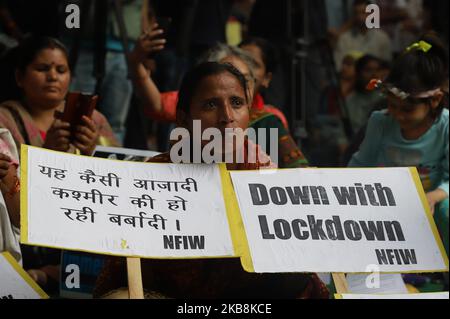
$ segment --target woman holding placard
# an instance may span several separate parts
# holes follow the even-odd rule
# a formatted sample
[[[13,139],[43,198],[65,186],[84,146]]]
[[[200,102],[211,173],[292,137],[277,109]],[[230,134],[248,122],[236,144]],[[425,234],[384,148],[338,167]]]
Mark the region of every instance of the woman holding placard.
[[[243,270],[239,258],[216,259],[166,260],[142,260],[143,283],[147,298],[161,298],[165,297],[176,298],[328,298],[328,290],[315,274],[264,274],[248,273]],[[203,133],[206,129],[215,128],[222,132],[228,129],[235,130],[246,129],[249,123],[250,101],[245,77],[232,65],[213,62],[207,62],[197,66],[186,75],[180,88],[177,106],[177,126],[188,130],[192,139],[194,122],[199,119]],[[109,258],[98,280],[94,295],[100,297],[112,291],[118,293],[116,289],[127,286],[126,277],[125,262],[123,258]],[[255,170],[274,167],[270,159],[257,145],[246,139],[242,149],[233,144],[233,160],[239,152],[244,152],[244,163],[227,162],[227,169],[244,170]],[[149,161],[167,163],[172,162],[170,153],[163,153]],[[230,151],[224,142],[220,153],[225,154]],[[119,289],[126,292],[120,297],[127,297],[127,290]],[[211,141],[204,141],[202,148]]]
[[[271,75],[265,64],[262,69],[266,70],[264,75],[259,74],[261,69],[252,54],[239,48],[220,43],[210,49],[200,58],[200,62],[211,62],[232,63],[246,78],[251,102],[249,127],[256,129],[264,129],[267,142],[277,133],[277,145],[278,167],[283,168],[305,167],[309,163],[293,139],[288,129],[285,117],[277,108],[265,104],[258,92],[260,88],[269,84]],[[152,74],[150,69],[147,65],[149,61],[149,56],[163,49],[166,41],[160,38],[162,31],[155,24],[152,29],[142,35],[130,55],[130,72],[137,95],[141,98],[145,107],[144,112],[152,119],[164,122],[176,122],[176,107],[178,96],[178,91],[162,92],[161,94],[152,79]],[[260,144],[262,148],[273,157],[270,142],[266,145]],[[265,81],[260,77],[266,77]],[[263,65],[265,61],[260,61]]]

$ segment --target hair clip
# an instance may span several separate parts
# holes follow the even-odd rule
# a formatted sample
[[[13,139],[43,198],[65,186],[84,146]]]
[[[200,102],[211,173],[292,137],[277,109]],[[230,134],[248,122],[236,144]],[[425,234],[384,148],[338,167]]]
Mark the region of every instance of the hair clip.
[[[378,79],[373,79],[367,84],[366,88],[368,91],[372,91],[381,87],[382,81]]]
[[[414,43],[408,47],[406,48],[406,52],[408,52],[414,49],[420,50],[426,53],[432,48],[432,45],[428,43],[425,41],[421,40],[421,41]]]
[[[397,97],[403,100],[406,100],[410,95],[410,94],[403,91],[397,88],[392,86],[387,88],[389,92],[396,96]]]
[[[388,83],[385,83],[378,79],[372,79],[368,84],[366,87],[367,90],[372,91],[376,89],[380,89],[384,91],[387,91],[399,98],[403,100],[409,97],[411,95],[408,93],[403,91],[392,85]]]

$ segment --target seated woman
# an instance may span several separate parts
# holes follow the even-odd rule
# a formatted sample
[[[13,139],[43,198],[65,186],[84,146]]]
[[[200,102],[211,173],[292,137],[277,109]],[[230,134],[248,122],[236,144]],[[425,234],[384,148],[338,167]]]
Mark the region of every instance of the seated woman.
[[[212,259],[178,260],[142,260],[142,272],[144,289],[150,292],[152,297],[189,298],[287,298],[318,297],[328,298],[328,291],[315,274],[264,274],[248,273],[243,270],[239,258],[218,258]],[[181,86],[177,106],[177,124],[192,133],[193,121],[200,120],[202,131],[214,127],[223,132],[228,128],[234,130],[247,128],[250,118],[250,101],[244,76],[233,65],[209,62],[198,65],[186,75]],[[110,258],[98,279],[94,295],[98,297],[115,289],[127,286],[124,258]],[[244,151],[244,163],[227,162],[227,169],[260,169],[274,166],[268,157],[258,146],[248,141],[243,149],[233,145],[234,159],[239,152]],[[157,162],[171,162],[169,152],[152,159]],[[223,143],[222,154],[228,151]],[[256,158],[256,162],[250,163],[250,158]]]
[[[284,114],[276,107],[265,103],[263,96],[264,90],[268,89],[272,80],[273,74],[277,66],[277,61],[275,48],[265,39],[256,37],[251,37],[246,39],[239,44],[239,47],[250,55],[254,60],[254,68],[253,70],[255,78],[254,97],[254,108],[266,112],[275,114],[282,122],[286,129],[288,129],[288,123]]]
[[[84,116],[81,125],[71,129],[71,124],[54,118],[55,112],[64,112],[65,100],[71,77],[68,61],[68,53],[64,46],[55,39],[47,37],[30,37],[22,42],[20,46],[13,49],[9,54],[15,58],[14,71],[11,70],[10,81],[15,81],[17,85],[16,94],[12,94],[11,99],[0,104],[0,127],[10,131],[19,155],[21,143],[64,152],[78,152],[84,155],[91,155],[97,144],[119,146],[105,117],[95,110],[91,118]],[[57,282],[59,277],[57,264],[59,263],[60,255],[60,250],[22,246],[23,264],[36,281],[49,291],[57,291]],[[15,187],[15,197],[18,201],[20,187]],[[6,176],[3,180],[12,178],[16,176]]]
[[[281,168],[287,168],[307,166],[308,162],[298,147],[287,129],[287,121],[281,112],[277,109],[273,107],[265,105],[260,95],[255,95],[260,87],[255,85],[254,76],[254,70],[257,65],[254,58],[249,54],[240,49],[223,44],[219,44],[202,56],[201,61],[220,62],[227,62],[233,64],[246,77],[249,84],[249,93],[252,99],[250,112],[251,121],[249,126],[255,129],[262,128],[266,129],[268,136],[271,128],[276,128],[278,135],[278,166]],[[178,92],[168,92],[160,93],[150,76],[150,71],[145,67],[149,54],[164,49],[165,39],[154,39],[160,35],[160,30],[154,30],[141,36],[137,44],[130,57],[131,65],[131,72],[134,86],[138,94],[143,101],[145,106],[145,111],[148,116],[156,120],[172,122],[176,122],[176,103],[178,96]],[[269,145],[261,145],[267,154],[271,154]],[[271,140],[269,135],[267,141]],[[276,157],[273,153],[271,157]]]
[[[82,124],[76,128],[73,138],[73,142],[70,141],[70,124],[54,118],[55,111],[63,112],[71,76],[68,61],[68,54],[66,48],[58,40],[47,37],[29,37],[20,46],[13,49],[10,53],[15,55],[15,79],[18,89],[17,94],[12,94],[11,99],[0,104],[0,127],[9,129],[19,150],[22,143],[60,151],[73,153],[78,149],[82,155],[90,155],[98,144],[118,146],[118,143],[113,134],[110,126],[104,116],[95,110],[91,119],[86,116],[82,118]]]

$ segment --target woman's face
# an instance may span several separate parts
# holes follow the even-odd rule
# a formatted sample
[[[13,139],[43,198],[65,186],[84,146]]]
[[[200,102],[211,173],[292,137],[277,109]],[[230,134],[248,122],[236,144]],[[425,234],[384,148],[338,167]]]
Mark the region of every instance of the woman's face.
[[[201,120],[202,133],[206,128],[218,128],[225,138],[225,129],[240,129],[244,132],[247,128],[249,123],[249,105],[246,99],[244,90],[239,81],[235,76],[227,72],[224,72],[219,74],[206,77],[201,81],[194,94],[190,106],[190,112],[187,124],[189,130],[193,133],[193,120]],[[203,146],[210,141],[202,141]],[[225,147],[224,140],[221,146]]]
[[[365,86],[373,79],[376,78],[379,73],[380,63],[374,60],[371,60],[362,68],[361,73],[359,76],[359,81],[361,81],[362,85]]]
[[[40,51],[32,62],[26,68],[24,74],[16,74],[17,82],[19,86],[23,91],[25,97],[28,102],[42,107],[51,109],[63,102],[69,87],[70,79],[70,73],[67,58],[64,52],[56,48],[53,49],[49,48]]]
[[[255,83],[255,93],[259,92],[262,87],[268,88],[273,74],[267,72],[266,66],[263,59],[263,54],[260,48],[256,45],[252,44],[242,46],[242,49],[250,54],[254,59],[256,63],[256,67],[254,71],[256,85]]]
[[[417,103],[413,104],[408,102],[408,99],[404,100],[393,95],[389,94],[387,97],[388,111],[391,116],[396,120],[402,130],[411,130],[415,129],[420,128],[428,123],[431,117],[430,113],[434,105],[432,106],[426,103]]]

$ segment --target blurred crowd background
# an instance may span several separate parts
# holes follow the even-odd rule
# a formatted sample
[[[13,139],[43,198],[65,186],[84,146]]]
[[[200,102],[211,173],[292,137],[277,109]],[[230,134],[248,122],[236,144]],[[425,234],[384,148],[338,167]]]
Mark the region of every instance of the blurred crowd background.
[[[384,104],[379,95],[363,90],[372,77],[384,78],[388,75],[393,58],[422,33],[434,29],[448,46],[448,0],[396,0],[392,1],[328,0],[161,0],[70,0],[29,1],[25,0],[0,0],[0,52],[3,67],[8,66],[7,51],[28,35],[48,35],[59,39],[69,48],[72,73],[71,91],[96,92],[100,97],[99,110],[106,116],[116,135],[125,147],[163,151],[168,150],[168,136],[171,126],[142,116],[142,106],[133,94],[133,87],[127,75],[126,51],[131,49],[141,33],[156,21],[165,29],[167,42],[165,49],[153,57],[152,76],[160,92],[177,90],[183,75],[204,52],[218,43],[237,45],[249,36],[266,39],[275,50],[271,64],[272,82],[261,93],[265,102],[280,109],[288,120],[291,133],[312,166],[345,166],[359,139],[358,135],[364,128],[371,112]],[[367,29],[365,25],[367,3],[376,3],[381,11],[381,29]],[[71,3],[79,5],[81,24],[79,29],[67,29],[65,8]],[[4,70],[2,76],[0,100],[8,100],[13,89],[9,89],[12,80]]]

